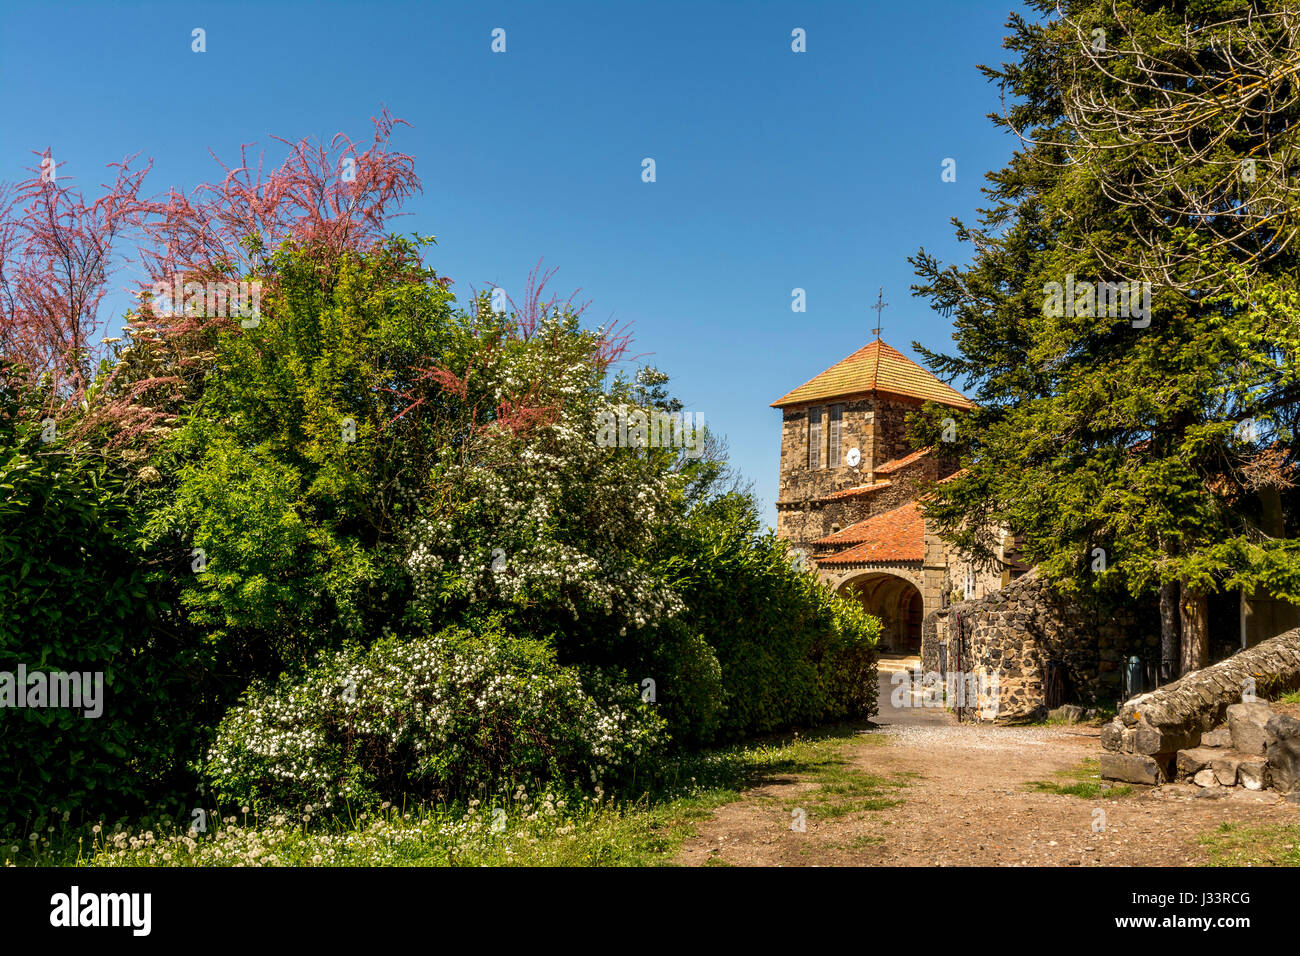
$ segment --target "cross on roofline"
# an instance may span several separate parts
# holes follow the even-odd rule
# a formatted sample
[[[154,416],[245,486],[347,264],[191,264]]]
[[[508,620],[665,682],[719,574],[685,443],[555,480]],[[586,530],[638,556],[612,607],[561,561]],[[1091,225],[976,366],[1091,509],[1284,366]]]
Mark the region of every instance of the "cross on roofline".
[[[870,307],[876,310],[878,314],[877,325],[872,331],[875,336],[877,341],[879,341],[883,327],[883,309],[889,305],[883,301],[883,287],[881,287],[878,293],[878,297],[877,304]]]

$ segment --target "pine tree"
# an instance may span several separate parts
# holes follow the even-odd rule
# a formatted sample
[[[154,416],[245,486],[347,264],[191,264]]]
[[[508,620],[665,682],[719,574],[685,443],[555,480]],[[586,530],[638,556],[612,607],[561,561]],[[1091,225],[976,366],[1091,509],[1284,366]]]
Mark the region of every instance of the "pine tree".
[[[913,291],[955,318],[957,355],[937,354],[916,346],[935,373],[973,386],[978,407],[958,422],[958,448],[967,471],[938,489],[927,513],[958,546],[988,558],[999,529],[1015,529],[1031,562],[1066,588],[1121,588],[1134,597],[1161,598],[1166,657],[1175,645],[1172,601],[1176,587],[1183,673],[1208,663],[1207,592],[1240,588],[1300,603],[1300,556],[1293,485],[1300,400],[1300,304],[1295,226],[1300,226],[1300,76],[1300,16],[1283,3],[1036,2],[1031,18],[1012,14],[1005,46],[1017,57],[999,68],[981,67],[1009,106],[992,120],[1024,143],[1005,169],[988,174],[990,203],[973,229],[955,221],[958,237],[975,248],[968,267],[945,266],[923,249],[912,260],[920,280]],[[949,410],[930,409],[917,437],[934,441]]]

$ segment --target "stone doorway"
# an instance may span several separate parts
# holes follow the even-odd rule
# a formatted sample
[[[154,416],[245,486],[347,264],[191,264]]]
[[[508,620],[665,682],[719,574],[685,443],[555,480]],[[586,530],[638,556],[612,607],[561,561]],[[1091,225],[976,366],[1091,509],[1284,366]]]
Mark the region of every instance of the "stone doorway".
[[[868,612],[882,621],[881,652],[899,654],[915,654],[920,652],[924,606],[922,596],[917,588],[907,579],[889,572],[872,572],[849,579],[839,589],[838,594],[857,600]]]

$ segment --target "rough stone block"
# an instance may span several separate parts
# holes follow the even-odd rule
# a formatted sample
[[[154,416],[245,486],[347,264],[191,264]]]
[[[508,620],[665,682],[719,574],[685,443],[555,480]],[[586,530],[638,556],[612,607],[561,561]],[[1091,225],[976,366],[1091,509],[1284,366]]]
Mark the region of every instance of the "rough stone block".
[[[1199,730],[1191,730],[1177,726],[1161,727],[1150,724],[1144,719],[1140,719],[1134,728],[1134,749],[1137,753],[1150,755],[1159,754],[1172,754],[1178,750],[1193,747],[1199,742],[1200,736]]]
[[[1272,710],[1268,703],[1261,701],[1233,704],[1227,707],[1227,723],[1231,734],[1233,749],[1246,754],[1263,754],[1268,742],[1265,726],[1273,715]]]
[[[1078,722],[1083,716],[1084,710],[1081,706],[1070,704],[1065,704],[1048,711],[1048,719],[1063,720],[1067,723],[1073,724]]]
[[[1297,739],[1300,735],[1300,719],[1286,715],[1273,715],[1265,726],[1265,731],[1268,743]]]
[[[1168,781],[1168,775],[1162,762],[1148,755],[1104,752],[1100,758],[1100,776],[1105,779],[1145,785],[1156,785]]]
[[[1210,765],[1219,784],[1230,787],[1237,784],[1238,771],[1240,764],[1240,758],[1225,755],[1213,760]]]
[[[1192,748],[1178,751],[1175,760],[1175,775],[1180,779],[1192,776],[1209,765],[1215,759],[1220,755],[1218,750],[1210,748]]]
[[[1248,790],[1256,791],[1265,789],[1269,786],[1271,778],[1267,763],[1263,758],[1251,757],[1241,761],[1238,768],[1238,783]]]
[[[1231,733],[1228,727],[1220,727],[1203,734],[1200,742],[1200,746],[1206,748],[1231,748],[1233,743]]]
[[[1193,782],[1198,786],[1205,788],[1215,787],[1219,786],[1216,776],[1213,770],[1208,767],[1196,773],[1193,777]]]
[[[1267,722],[1266,731],[1270,741],[1265,749],[1273,786],[1283,792],[1300,791],[1300,720],[1284,715],[1275,715]]]
[[[1101,744],[1104,750],[1119,752],[1123,750],[1123,733],[1125,729],[1120,721],[1112,720],[1103,726],[1101,732]]]

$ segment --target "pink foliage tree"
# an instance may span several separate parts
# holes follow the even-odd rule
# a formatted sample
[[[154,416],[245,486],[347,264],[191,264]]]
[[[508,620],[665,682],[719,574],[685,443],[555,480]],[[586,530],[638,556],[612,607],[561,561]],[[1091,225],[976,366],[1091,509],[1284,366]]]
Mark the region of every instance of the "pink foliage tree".
[[[364,150],[341,132],[326,145],[306,138],[295,142],[273,137],[288,148],[288,158],[268,173],[260,156],[254,164],[249,158],[249,143],[241,147],[240,165],[232,168],[213,155],[226,174],[220,182],[200,185],[188,197],[175,189],[149,209],[148,233],[152,243],[145,251],[146,270],[152,281],[175,274],[209,275],[233,271],[242,275],[259,275],[266,269],[270,253],[281,240],[319,251],[322,261],[334,261],[346,250],[364,249],[382,238],[401,201],[421,189],[412,156],[391,150],[390,141],[396,125],[408,125],[385,110],[375,119],[372,140]]]
[[[60,177],[55,159],[48,150],[36,154],[42,161],[29,178],[0,190],[0,356],[10,374],[47,382],[50,401],[56,406],[80,400],[104,352],[101,341],[106,325],[99,311],[114,267],[114,248],[122,239],[139,239],[148,204],[138,195],[151,164],[132,170],[132,157],[108,167],[115,172],[112,181],[101,185],[102,195],[91,203],[66,176]]]
[[[275,289],[271,257],[281,242],[309,253],[321,266],[322,282],[327,282],[341,256],[348,251],[365,251],[381,241],[403,200],[421,188],[412,157],[390,148],[394,128],[405,123],[385,110],[375,119],[372,139],[364,148],[340,132],[326,145],[306,138],[293,142],[275,137],[289,148],[284,162],[268,172],[260,159],[251,162],[248,144],[241,147],[241,164],[232,168],[215,158],[226,174],[220,182],[202,184],[187,196],[176,190],[149,205],[143,223],[146,240],[140,251],[145,277],[139,284],[143,304],[126,325],[134,355],[117,365],[106,383],[104,404],[88,425],[107,420],[114,424],[113,442],[124,442],[161,429],[175,417],[203,372],[215,332],[237,330],[239,324],[231,315],[202,310],[153,308],[150,291],[156,285],[247,278]]]
[[[199,186],[187,195],[174,189],[158,200],[141,197],[141,186],[152,164],[131,169],[132,158],[109,167],[116,173],[92,203],[55,166],[47,150],[30,178],[0,190],[0,361],[7,377],[49,382],[46,413],[59,417],[82,406],[102,358],[119,358],[80,426],[83,430],[111,423],[114,440],[128,440],[173,418],[187,385],[200,370],[213,331],[238,327],[229,317],[201,310],[151,308],[151,292],[159,283],[243,279],[274,283],[269,259],[282,241],[306,250],[327,266],[349,250],[363,251],[381,239],[402,201],[421,188],[412,157],[390,148],[393,130],[404,123],[385,110],[375,119],[371,141],[358,144],[341,133],[325,145],[309,139],[277,140],[289,149],[286,159],[270,171],[243,145],[238,166],[222,165],[223,179]],[[109,320],[99,312],[112,272],[134,261],[141,307],[126,318],[128,343],[115,354],[101,341]]]
[[[466,423],[471,434],[481,434],[490,429],[501,429],[513,436],[519,436],[540,425],[548,424],[558,416],[558,409],[544,400],[548,383],[542,380],[516,381],[505,394],[483,407],[471,397],[471,380],[481,371],[486,371],[495,361],[502,343],[498,325],[483,323],[492,333],[479,332],[477,351],[462,374],[436,363],[416,369],[409,387],[396,394],[406,403],[394,422],[430,404],[439,391],[453,396],[465,404]],[[518,301],[507,293],[504,297],[513,326],[504,335],[528,341],[536,337],[545,317],[562,314],[580,316],[590,303],[575,304],[580,288],[565,298],[546,294],[546,287],[556,272],[555,268],[543,271],[540,260],[528,275],[522,296]],[[626,328],[615,327],[604,331],[597,338],[595,349],[589,358],[602,372],[625,356],[631,337]],[[473,309],[477,317],[493,309],[492,295],[484,291],[473,294]]]
[[[339,259],[349,251],[365,252],[383,240],[404,199],[422,189],[411,157],[390,147],[395,127],[406,124],[385,110],[374,118],[371,140],[358,144],[341,133],[328,142],[275,139],[288,148],[286,159],[270,170],[243,145],[238,165],[229,166],[213,155],[225,174],[219,181],[202,184],[188,194],[172,188],[162,199],[143,199],[139,192],[152,163],[132,170],[133,157],[108,167],[116,173],[91,203],[65,178],[51,175],[48,150],[31,178],[0,194],[0,371],[50,383],[46,413],[58,416],[81,409],[73,434],[103,429],[110,445],[126,444],[165,430],[199,389],[218,332],[240,333],[238,319],[209,309],[158,308],[155,288],[244,280],[266,284],[265,296],[274,292],[273,254],[282,242],[305,252],[321,265],[322,282],[328,282]],[[139,307],[126,317],[125,344],[109,350],[100,342],[107,324],[99,309],[117,256],[136,265]],[[587,306],[544,294],[555,269],[542,272],[540,262],[530,273],[521,300],[508,299],[518,338],[532,339],[545,316],[557,311],[581,315]],[[546,420],[551,412],[538,399],[542,383],[523,383],[494,408],[469,412],[474,430],[494,425],[515,433]],[[412,372],[403,417],[425,404],[430,388],[467,398],[473,365],[460,376],[429,361]],[[630,340],[626,330],[615,327],[601,335],[592,358],[603,370],[624,356]],[[488,364],[501,343],[485,335],[476,363]],[[109,373],[95,381],[100,359],[112,359]],[[420,275],[417,262],[398,266]],[[475,296],[475,309],[484,307],[483,296]]]

